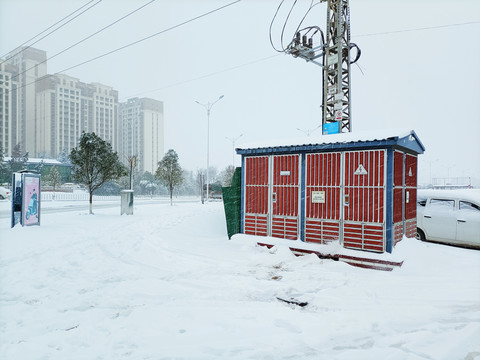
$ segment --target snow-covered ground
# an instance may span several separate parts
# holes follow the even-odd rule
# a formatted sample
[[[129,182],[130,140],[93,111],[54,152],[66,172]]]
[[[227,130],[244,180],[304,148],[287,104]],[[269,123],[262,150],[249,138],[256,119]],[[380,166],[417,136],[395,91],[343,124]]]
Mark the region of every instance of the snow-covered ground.
[[[88,209],[42,215],[41,226],[10,228],[8,218],[0,218],[0,360],[67,359],[378,359],[480,359],[480,251],[458,248],[406,239],[396,249],[406,255],[403,267],[387,272],[356,268],[344,263],[319,259],[312,255],[295,258],[284,245],[268,249],[256,246],[250,238],[240,236],[228,241],[222,203],[184,203],[135,205],[134,216],[120,216],[117,208],[94,208],[95,215],[87,215]],[[278,301],[275,296],[294,297],[310,303],[303,308]],[[0,208],[8,208],[10,202],[2,201]]]

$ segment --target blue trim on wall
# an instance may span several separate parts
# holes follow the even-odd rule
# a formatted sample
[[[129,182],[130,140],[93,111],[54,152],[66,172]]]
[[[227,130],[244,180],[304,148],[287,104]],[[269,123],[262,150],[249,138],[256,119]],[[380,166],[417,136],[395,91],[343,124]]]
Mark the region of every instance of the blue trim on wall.
[[[394,172],[393,166],[394,152],[392,148],[387,148],[387,167],[386,190],[386,217],[385,221],[386,227],[386,250],[388,253],[392,253],[393,247],[393,178]]]
[[[401,147],[412,151],[415,153],[419,154],[423,154],[425,150],[424,146],[414,131],[411,131],[413,132],[409,135],[405,137],[398,139],[397,144]]]
[[[12,173],[12,183],[11,202],[11,227],[12,229],[15,225],[14,214],[14,203],[16,194],[15,189],[16,191],[15,174],[16,173]]]
[[[240,228],[240,233],[244,233],[244,220],[245,214],[244,209],[245,183],[244,179],[245,167],[245,158],[242,154],[241,161],[241,200],[241,207]]]
[[[305,242],[305,212],[306,190],[305,192],[306,184],[306,156],[304,152],[302,155],[301,153],[301,180],[300,184],[301,194],[301,198],[300,207],[301,205],[300,214],[300,240],[304,242]]]

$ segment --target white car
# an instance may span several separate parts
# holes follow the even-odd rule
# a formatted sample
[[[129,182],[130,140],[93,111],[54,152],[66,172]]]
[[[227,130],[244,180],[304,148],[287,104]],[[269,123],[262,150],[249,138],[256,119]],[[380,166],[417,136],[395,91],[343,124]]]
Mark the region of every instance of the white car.
[[[480,249],[480,190],[476,189],[467,189],[463,190],[417,190],[417,239],[478,248]]]
[[[0,186],[0,200],[6,199],[10,197],[11,191],[8,189],[4,187]]]

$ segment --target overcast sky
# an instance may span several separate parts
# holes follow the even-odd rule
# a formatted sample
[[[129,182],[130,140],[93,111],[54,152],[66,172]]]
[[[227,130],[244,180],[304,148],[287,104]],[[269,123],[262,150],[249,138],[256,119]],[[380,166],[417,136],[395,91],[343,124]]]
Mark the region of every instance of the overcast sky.
[[[225,95],[212,109],[210,120],[210,164],[221,170],[232,162],[232,139],[244,134],[236,143],[278,139],[296,138],[313,129],[321,124],[322,71],[319,66],[274,51],[269,40],[269,26],[281,0],[242,0],[209,15],[164,32],[147,40],[73,69],[66,69],[231,3],[236,0],[157,0],[120,22],[70,50],[48,61],[48,73],[65,73],[86,82],[99,82],[118,90],[120,102],[132,97],[148,97],[163,101],[165,109],[165,151],[171,148],[178,152],[182,167],[191,170],[206,167],[207,131],[207,111],[195,102],[209,103]],[[428,182],[431,177],[461,176],[480,177],[480,1],[408,0],[351,0],[351,38],[362,50],[361,59],[352,68],[352,131],[392,128],[414,129],[427,150],[420,160],[419,181]],[[4,55],[88,2],[88,0],[0,0],[0,56]],[[79,17],[32,46],[45,50],[49,58],[150,1],[148,0],[103,0]],[[309,0],[299,0],[286,27],[285,42],[290,41],[291,33],[310,4]],[[326,4],[320,4],[311,11],[304,24],[317,25],[325,31]],[[280,16],[273,28],[273,39],[278,46],[284,17]],[[286,0],[283,9],[289,9],[294,0]],[[241,162],[235,155],[236,166]]]

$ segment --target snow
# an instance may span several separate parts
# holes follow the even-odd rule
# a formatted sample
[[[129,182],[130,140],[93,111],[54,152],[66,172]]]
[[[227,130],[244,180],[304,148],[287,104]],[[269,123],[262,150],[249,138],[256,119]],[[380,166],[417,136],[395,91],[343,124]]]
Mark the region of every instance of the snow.
[[[467,201],[471,201],[475,202],[480,205],[480,189],[455,189],[451,190],[439,189],[418,189],[418,197],[426,198],[429,197],[437,197],[441,199],[457,199]]]
[[[323,144],[347,143],[354,142],[363,142],[379,140],[384,140],[392,138],[403,138],[414,134],[414,130],[403,129],[397,128],[399,129],[379,129],[364,131],[358,131],[346,133],[323,135],[314,134],[308,137],[298,137],[286,139],[273,139],[260,142],[253,142],[240,144],[235,148],[240,149],[251,149],[266,148],[284,146],[297,146]]]
[[[28,163],[34,164],[38,164],[42,162],[49,165],[65,165],[65,164],[55,159],[45,158],[28,158]],[[4,158],[4,162],[7,162],[11,160],[13,158],[11,157],[5,156]]]
[[[480,359],[480,251],[404,239],[395,249],[405,260],[403,266],[388,272],[357,268],[341,262],[318,259],[314,254],[296,258],[283,243],[269,250],[256,245],[256,238],[241,236],[228,241],[222,203],[179,202],[171,206],[164,204],[135,204],[133,216],[119,216],[120,208],[94,208],[95,215],[89,215],[86,201],[83,209],[54,213],[42,213],[41,226],[9,228],[9,218],[0,217],[0,359],[328,359]],[[304,308],[278,301],[275,296],[294,298],[310,303]],[[9,209],[9,201],[0,201],[0,210]]]

